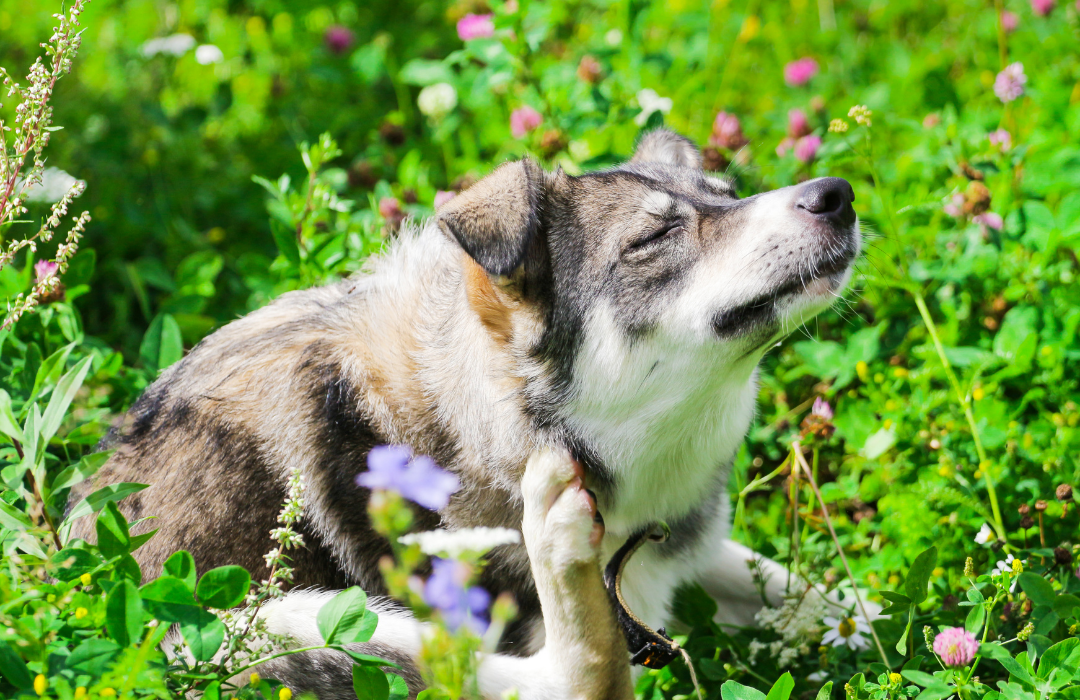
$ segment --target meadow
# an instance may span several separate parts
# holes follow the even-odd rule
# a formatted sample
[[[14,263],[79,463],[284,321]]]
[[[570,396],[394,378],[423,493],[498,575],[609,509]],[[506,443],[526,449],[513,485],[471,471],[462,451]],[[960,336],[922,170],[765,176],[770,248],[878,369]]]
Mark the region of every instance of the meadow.
[[[212,330],[286,292],[351,275],[390,241],[407,217],[420,219],[503,161],[528,154],[571,175],[625,161],[642,131],[666,124],[700,144],[708,169],[730,177],[744,196],[828,174],[852,181],[865,242],[851,286],[837,304],[773,350],[763,363],[757,419],[734,467],[732,536],[854,604],[850,614],[832,617],[792,601],[763,611],[755,628],[723,628],[710,621],[716,605],[699,589],[684,589],[674,607],[700,689],[683,661],[640,675],[636,690],[641,699],[848,700],[1080,700],[1080,85],[1080,2],[1057,0],[789,0],[508,0],[362,2],[83,0],[0,0],[3,154],[0,164],[0,296],[6,299],[0,359],[0,696],[62,698],[233,697],[290,700],[292,691],[248,667],[274,651],[247,614],[286,588],[304,488],[298,474],[272,540],[274,576],[259,582],[238,566],[202,571],[188,553],[178,551],[159,578],[145,581],[130,553],[142,545],[114,504],[143,485],[111,486],[69,509],[68,493],[104,463],[96,443],[156,376]],[[396,550],[386,570],[391,587],[440,630],[425,646],[427,700],[475,696],[473,656],[514,613],[513,600],[477,604],[468,587],[442,598],[408,581],[424,555],[420,542],[398,543],[409,525],[403,494],[387,490],[372,501],[373,516]],[[378,622],[360,590],[350,588],[319,614],[328,647],[369,639]],[[354,684],[360,699],[403,698],[405,684],[379,660],[354,654]],[[97,517],[97,545],[68,538],[75,517]],[[171,624],[178,630],[179,657],[159,648]],[[870,625],[855,596],[885,608]],[[467,552],[454,565],[479,569],[482,552]]]

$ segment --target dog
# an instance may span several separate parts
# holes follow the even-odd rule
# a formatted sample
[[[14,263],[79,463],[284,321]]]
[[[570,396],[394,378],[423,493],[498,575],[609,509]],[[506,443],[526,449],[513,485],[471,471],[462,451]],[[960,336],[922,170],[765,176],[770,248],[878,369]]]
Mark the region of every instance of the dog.
[[[578,176],[544,170],[529,158],[504,164],[441,207],[432,221],[406,228],[363,272],[338,283],[288,294],[211,334],[149,388],[106,442],[117,451],[75,498],[108,483],[133,480],[151,485],[120,505],[130,519],[156,514],[160,532],[135,554],[144,572],[156,573],[171,552],[187,548],[201,568],[236,563],[265,579],[263,558],[292,467],[301,466],[306,482],[305,547],[294,554],[295,589],[263,610],[270,630],[321,645],[314,614],[336,589],[358,584],[375,597],[386,594],[377,563],[391,549],[371,528],[366,507],[369,492],[355,484],[374,445],[407,444],[457,475],[462,486],[439,513],[417,509],[417,528],[506,527],[523,531],[524,543],[493,549],[481,584],[494,594],[512,592],[520,611],[494,652],[479,661],[480,690],[489,699],[515,687],[523,700],[632,697],[627,649],[601,577],[601,567],[631,535],[662,521],[671,532],[666,541],[645,543],[624,572],[621,594],[634,614],[654,629],[667,624],[673,591],[684,582],[699,582],[719,603],[719,621],[749,625],[762,600],[747,562],[755,553],[729,539],[728,473],[754,414],[758,360],[778,341],[831,304],[846,285],[861,245],[852,187],[841,178],[822,178],[741,199],[729,181],[703,172],[699,149],[680,135],[660,129],[643,136],[631,160],[619,167]],[[335,651],[289,656],[265,673],[323,698],[351,697],[350,661]],[[402,664],[414,694],[421,625],[390,601],[374,602],[381,618],[374,639],[362,649]],[[781,598],[786,569],[764,560],[766,595]],[[74,535],[92,540],[92,524],[85,518]]]

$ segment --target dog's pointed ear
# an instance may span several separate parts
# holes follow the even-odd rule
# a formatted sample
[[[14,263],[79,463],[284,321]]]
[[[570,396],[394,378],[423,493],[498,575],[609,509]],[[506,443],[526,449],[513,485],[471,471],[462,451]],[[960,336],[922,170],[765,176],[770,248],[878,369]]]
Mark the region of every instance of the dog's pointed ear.
[[[452,236],[473,259],[488,272],[494,275],[508,275],[523,262],[530,243],[539,225],[539,205],[546,179],[543,169],[529,158],[503,164],[490,174],[442,206],[437,213],[438,226],[446,233]]]
[[[645,135],[641,140],[630,162],[635,163],[654,162],[673,166],[698,169],[702,169],[702,158],[700,152],[692,141],[672,131],[665,129],[656,129]]]

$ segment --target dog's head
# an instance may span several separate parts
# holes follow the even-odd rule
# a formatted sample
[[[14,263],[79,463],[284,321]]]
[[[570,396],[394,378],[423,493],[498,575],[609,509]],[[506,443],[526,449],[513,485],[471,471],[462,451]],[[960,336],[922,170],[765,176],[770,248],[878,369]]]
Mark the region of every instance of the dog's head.
[[[677,342],[716,346],[730,357],[742,357],[788,333],[832,303],[847,280],[860,243],[851,185],[841,178],[820,178],[797,185],[740,199],[729,182],[703,172],[700,154],[691,142],[668,130],[656,130],[644,137],[631,161],[619,167],[576,177],[546,172],[529,159],[508,163],[439,209],[438,222],[492,277],[526,275],[547,310],[550,339],[562,346],[557,352],[572,351],[594,323],[604,322],[628,341],[661,334]]]

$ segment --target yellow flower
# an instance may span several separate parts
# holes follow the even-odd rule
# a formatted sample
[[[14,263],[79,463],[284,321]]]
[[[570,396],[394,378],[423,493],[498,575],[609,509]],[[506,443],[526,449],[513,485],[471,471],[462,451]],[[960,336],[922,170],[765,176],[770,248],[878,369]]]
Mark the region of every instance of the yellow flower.
[[[87,696],[87,690],[84,686],[80,686],[75,689],[74,695],[74,700],[81,700]]]
[[[889,682],[895,685],[899,685],[903,680],[901,675],[894,672],[889,674]]]
[[[85,586],[89,586],[92,582],[92,578],[89,573],[85,573],[80,576],[80,582]]]
[[[736,40],[742,43],[748,42],[757,36],[760,30],[761,24],[760,18],[755,15],[751,15],[744,20],[739,34]]]
[[[291,689],[286,686],[282,686],[279,691],[279,700],[291,700],[293,694],[292,693]]]
[[[48,679],[42,674],[38,674],[35,678],[33,684],[33,688],[38,695],[44,695],[48,687]]]
[[[868,365],[865,361],[859,361],[856,365],[856,371],[859,377],[862,381],[866,382],[869,374]],[[834,120],[834,122],[841,121],[839,120]],[[845,131],[846,129],[846,123],[845,125]],[[829,127],[832,129],[832,126]]]
[[[1012,570],[1014,574],[1018,575],[1023,573],[1023,566],[1022,562],[1018,559],[1014,559],[1012,562]]]
[[[75,612],[75,619],[80,620],[88,614],[88,610],[84,607],[78,607]]]
[[[888,399],[885,404],[885,409],[889,411],[895,411],[899,409],[899,405],[894,399]]]
[[[250,673],[249,681],[251,686],[257,686],[261,682],[261,678],[257,672]]]
[[[972,392],[972,398],[976,401],[982,400],[985,396],[984,390],[980,387],[976,387]]]
[[[891,428],[894,422],[890,419],[886,419],[883,424],[883,427],[887,430]]]
[[[854,105],[849,111],[848,116],[855,119],[856,123],[862,125],[869,127],[872,125],[871,117],[873,112],[865,105]]]
[[[937,567],[933,570],[932,574],[939,577],[943,575],[944,575],[945,571],[943,567]]]
[[[899,378],[905,378],[909,375],[909,371],[903,367],[895,367],[893,371],[894,377]]]
[[[849,127],[848,123],[842,119],[832,119],[827,130],[831,133],[843,133],[848,131]],[[866,363],[861,361],[857,365],[857,372],[860,365],[863,367],[865,372]],[[862,374],[860,371],[860,378]]]
[[[111,687],[105,687],[98,691],[100,696],[105,697],[112,697],[116,695],[116,691]]]

